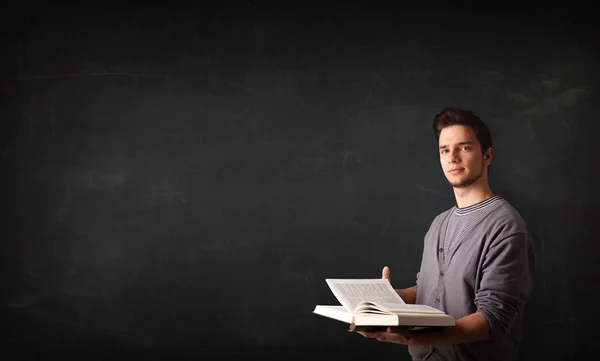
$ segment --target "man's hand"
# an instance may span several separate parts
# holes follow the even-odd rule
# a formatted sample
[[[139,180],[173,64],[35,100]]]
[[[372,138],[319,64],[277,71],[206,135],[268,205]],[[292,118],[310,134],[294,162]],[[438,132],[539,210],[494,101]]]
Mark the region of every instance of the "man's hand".
[[[365,337],[377,339],[379,341],[389,342],[394,343],[415,346],[421,345],[425,344],[419,334],[411,332],[405,327],[389,327],[385,330],[381,331],[382,330],[377,331],[357,330],[357,334],[358,333]]]
[[[388,327],[384,329],[374,327],[372,328],[368,328],[358,329],[355,331],[365,337],[374,338],[380,341],[409,345],[417,345],[419,341],[418,335],[413,335],[406,327]],[[388,279],[391,283],[390,276],[391,271],[388,266],[384,266],[382,270],[382,279]]]

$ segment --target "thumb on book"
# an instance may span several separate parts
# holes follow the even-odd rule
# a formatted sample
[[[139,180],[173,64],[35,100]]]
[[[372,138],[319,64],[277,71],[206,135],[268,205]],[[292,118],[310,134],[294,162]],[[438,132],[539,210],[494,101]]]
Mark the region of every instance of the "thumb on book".
[[[390,274],[391,272],[389,267],[388,266],[384,266],[382,272],[382,278],[385,279],[390,279]]]

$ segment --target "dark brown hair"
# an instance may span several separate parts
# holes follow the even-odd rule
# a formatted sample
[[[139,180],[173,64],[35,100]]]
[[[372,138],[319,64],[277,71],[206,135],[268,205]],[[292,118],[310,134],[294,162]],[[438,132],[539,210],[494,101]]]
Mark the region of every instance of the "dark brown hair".
[[[433,127],[434,133],[436,137],[436,141],[439,142],[439,137],[443,128],[454,125],[463,125],[472,127],[481,146],[482,153],[486,152],[488,148],[492,147],[492,138],[488,128],[482,120],[470,110],[461,109],[449,107],[446,107],[434,117]],[[438,145],[436,144],[436,150]]]

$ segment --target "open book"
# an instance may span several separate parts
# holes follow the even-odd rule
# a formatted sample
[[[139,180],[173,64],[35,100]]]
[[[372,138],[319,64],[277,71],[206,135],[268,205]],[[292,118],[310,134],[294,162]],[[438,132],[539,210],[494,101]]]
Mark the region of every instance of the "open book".
[[[412,304],[406,304],[393,288],[388,279],[326,279],[327,284],[341,305],[317,305],[313,311],[314,314],[326,317],[347,323],[350,331],[354,331],[357,327],[396,326],[404,326],[417,329],[426,327],[455,326],[455,321],[453,317],[435,308],[426,305]]]

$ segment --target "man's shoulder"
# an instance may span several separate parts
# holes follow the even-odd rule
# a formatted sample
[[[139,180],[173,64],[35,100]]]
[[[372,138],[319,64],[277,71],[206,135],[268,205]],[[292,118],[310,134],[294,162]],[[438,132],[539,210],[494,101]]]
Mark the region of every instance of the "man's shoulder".
[[[524,220],[520,213],[509,201],[504,198],[500,198],[498,202],[498,206],[496,208],[495,214],[498,218],[502,218],[513,221],[520,221],[524,222]]]
[[[489,226],[493,226],[502,228],[512,232],[522,232],[527,233],[527,226],[525,220],[517,209],[507,200],[501,197],[498,201],[496,206],[493,211],[488,214],[488,218]]]

